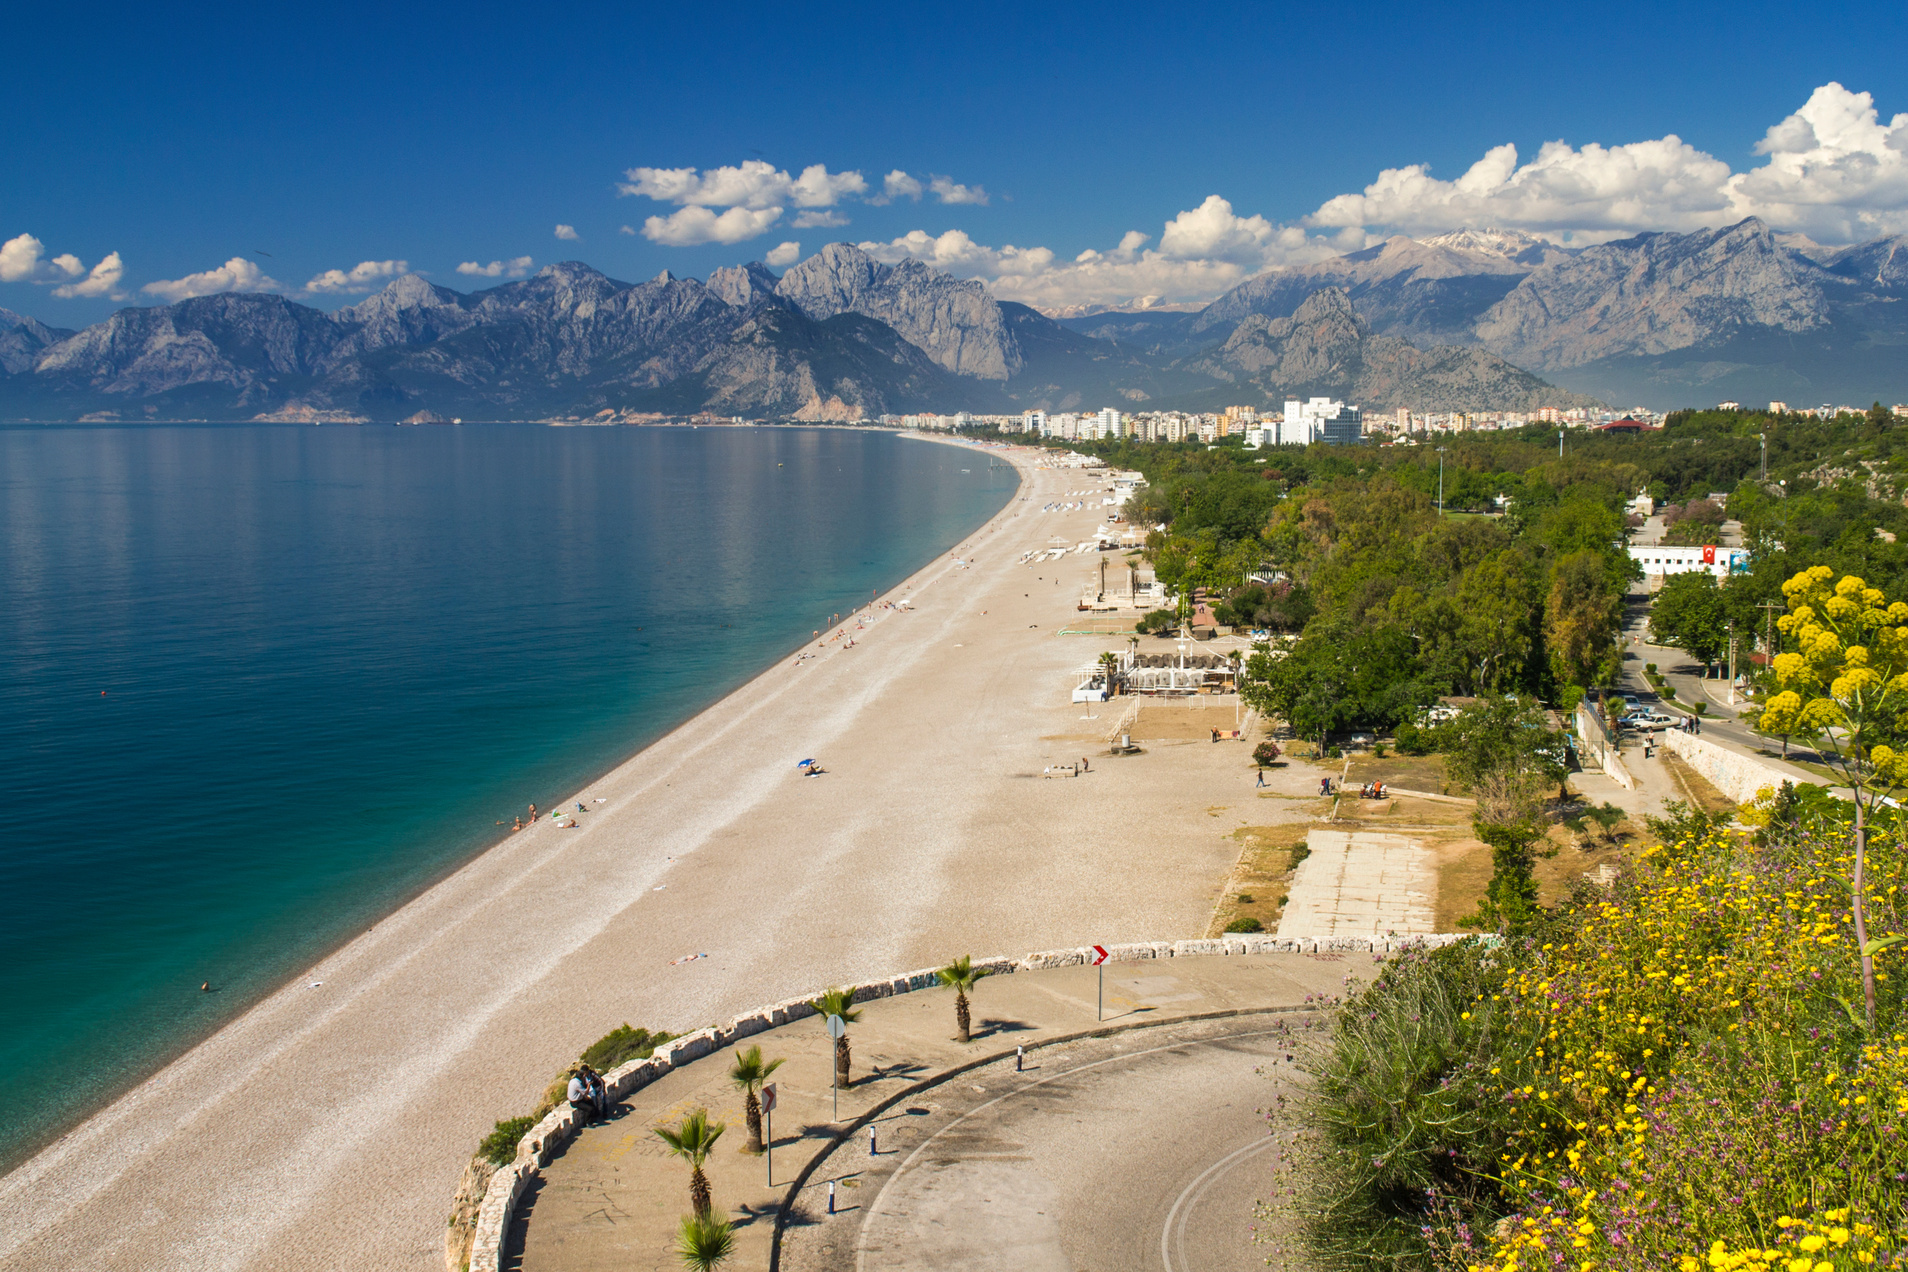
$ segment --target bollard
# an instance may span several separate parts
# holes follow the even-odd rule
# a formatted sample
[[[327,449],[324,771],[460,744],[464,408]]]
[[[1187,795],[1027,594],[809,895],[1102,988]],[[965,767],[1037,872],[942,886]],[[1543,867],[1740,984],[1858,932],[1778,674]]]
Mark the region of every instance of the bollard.
[[[878,1156],[878,1146],[877,1129],[874,1125],[870,1125],[868,1129],[869,1135],[869,1150],[870,1156]]]
[[[1017,1046],[1016,1051],[1016,1072],[1022,1072],[1024,1068],[1024,1046]]]
[[[835,1181],[829,1180],[828,1193],[827,1213],[833,1216],[836,1212],[836,1188]]]

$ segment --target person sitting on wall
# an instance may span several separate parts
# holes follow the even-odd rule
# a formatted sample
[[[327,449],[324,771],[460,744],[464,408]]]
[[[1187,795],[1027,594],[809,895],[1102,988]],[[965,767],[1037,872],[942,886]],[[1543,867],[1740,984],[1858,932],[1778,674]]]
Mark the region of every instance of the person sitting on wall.
[[[565,1097],[586,1124],[594,1121],[600,1116],[592,1085],[585,1079],[583,1066],[571,1070]]]

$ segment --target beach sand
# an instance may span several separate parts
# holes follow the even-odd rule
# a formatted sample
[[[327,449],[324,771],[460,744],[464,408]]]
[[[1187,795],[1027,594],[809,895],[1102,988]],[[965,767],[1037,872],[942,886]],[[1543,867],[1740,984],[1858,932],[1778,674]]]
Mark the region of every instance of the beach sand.
[[[1086,538],[1105,509],[1042,514],[1043,503],[1096,484],[1077,471],[1025,468],[1022,490],[993,521],[881,600],[912,599],[911,611],[874,610],[868,629],[790,658],[557,807],[587,806],[577,830],[543,820],[479,856],[0,1181],[0,1267],[42,1269],[439,1268],[451,1195],[475,1145],[496,1120],[528,1111],[545,1085],[588,1044],[621,1022],[682,1033],[798,992],[974,955],[1202,934],[1238,849],[1229,832],[1270,820],[1275,801],[1257,802],[1248,745],[1163,739],[1135,757],[1108,758],[1104,739],[1126,704],[1072,705],[1073,672],[1119,638],[1063,636],[1095,554],[1022,567],[1023,550]],[[1043,769],[1087,756],[1093,769],[1081,778],[1043,779]],[[797,760],[819,757],[824,775],[800,777]]]

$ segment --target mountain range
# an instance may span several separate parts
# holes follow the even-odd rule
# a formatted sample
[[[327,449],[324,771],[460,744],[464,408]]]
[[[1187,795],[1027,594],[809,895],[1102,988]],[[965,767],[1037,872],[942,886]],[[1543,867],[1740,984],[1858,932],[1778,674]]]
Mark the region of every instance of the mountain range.
[[[1269,271],[1233,289],[1197,313],[1105,314],[1063,320],[1075,330],[1159,356],[1181,356],[1210,344],[1253,315],[1287,315],[1321,286],[1341,287],[1373,331],[1419,344],[1481,347],[1558,385],[1608,401],[1666,409],[1730,399],[1803,405],[1908,399],[1908,235],[1834,249],[1776,233],[1754,218],[1725,228],[1684,234],[1648,233],[1579,250],[1561,248],[1511,230],[1462,231],[1422,240],[1396,236],[1368,249],[1311,265]]]
[[[545,418],[629,411],[823,420],[911,411],[1276,406],[1286,398],[1330,394],[1378,410],[1499,410],[1614,402],[1676,407],[1718,400],[1908,399],[1906,239],[1831,250],[1781,238],[1753,219],[1722,230],[1641,236],[1575,251],[1507,230],[1464,231],[1421,240],[1396,237],[1366,250],[1307,266],[1266,271],[1196,312],[1106,313],[1057,321],[916,261],[887,265],[852,244],[832,244],[780,275],[757,263],[715,270],[706,282],[669,275],[630,285],[574,261],[549,266],[532,277],[466,295],[410,274],[360,303],[328,313],[273,294],[222,294],[122,312],[75,333],[0,308],[0,419]]]

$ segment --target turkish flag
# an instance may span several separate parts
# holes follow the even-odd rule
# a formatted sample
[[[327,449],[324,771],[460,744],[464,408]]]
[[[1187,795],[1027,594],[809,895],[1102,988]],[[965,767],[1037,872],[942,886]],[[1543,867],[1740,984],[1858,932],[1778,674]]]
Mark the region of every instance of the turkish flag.
[[[1715,564],[1717,548],[1713,545],[1705,545],[1703,548],[1703,562],[1706,566]]]

